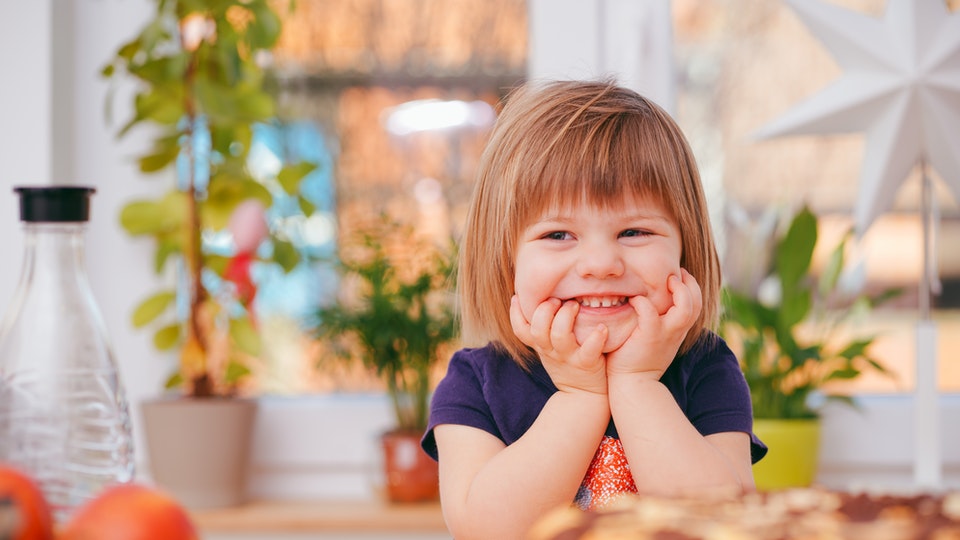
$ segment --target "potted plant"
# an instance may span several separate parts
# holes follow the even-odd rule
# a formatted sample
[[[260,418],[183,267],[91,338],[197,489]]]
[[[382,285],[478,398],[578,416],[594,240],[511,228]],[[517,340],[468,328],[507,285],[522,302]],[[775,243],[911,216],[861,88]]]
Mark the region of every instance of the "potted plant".
[[[449,288],[455,249],[438,248],[426,242],[410,241],[413,236],[407,229],[383,220],[378,225],[357,231],[355,236],[341,248],[341,265],[346,283],[353,283],[335,303],[318,311],[318,335],[332,342],[342,358],[358,359],[384,382],[396,420],[395,427],[382,435],[387,496],[393,502],[410,502],[437,498],[438,492],[437,464],[419,449],[419,441],[427,426],[432,374],[444,351],[457,337],[457,326],[453,310],[452,292]]]
[[[118,132],[121,137],[137,126],[150,125],[153,145],[137,158],[143,173],[168,173],[175,180],[165,193],[156,198],[131,201],[121,210],[120,223],[130,234],[155,240],[154,266],[159,275],[173,269],[179,284],[149,294],[135,308],[131,319],[135,327],[153,327],[156,348],[179,351],[179,362],[165,387],[180,390],[180,399],[153,400],[142,404],[153,479],[176,493],[187,504],[194,507],[230,505],[242,496],[242,478],[223,478],[243,473],[256,403],[239,397],[238,385],[249,372],[246,360],[259,354],[260,342],[254,309],[256,289],[250,268],[257,264],[278,264],[288,271],[298,264],[300,255],[276,223],[268,222],[265,212],[277,197],[295,198],[306,215],[312,212],[312,204],[300,194],[299,183],[315,166],[305,163],[286,164],[274,178],[254,178],[247,164],[255,125],[274,121],[276,107],[262,62],[281,34],[280,20],[267,0],[157,0],[154,15],[132,40],[122,45],[101,73],[107,79],[130,78],[136,82],[132,117]],[[204,241],[211,236],[227,241],[218,244]],[[202,462],[203,453],[211,453],[212,463]],[[229,461],[230,450],[240,450],[234,461]],[[215,485],[221,478],[228,484],[223,490]],[[235,442],[226,437],[237,436],[248,442]]]
[[[854,317],[864,314],[874,307],[898,294],[898,290],[887,290],[875,296],[844,290],[841,281],[849,232],[833,249],[819,276],[812,274],[811,265],[818,236],[818,218],[807,206],[793,214],[785,233],[774,230],[771,266],[764,282],[757,290],[748,291],[728,283],[724,288],[721,333],[738,355],[751,392],[756,434],[770,446],[770,453],[754,467],[758,489],[769,489],[809,485],[815,477],[820,433],[819,412],[810,399],[814,393],[822,393],[824,398],[853,404],[852,397],[833,391],[822,392],[833,381],[854,379],[867,370],[890,375],[886,368],[869,352],[875,336],[844,337],[838,331]],[[767,261],[754,261],[763,266]]]

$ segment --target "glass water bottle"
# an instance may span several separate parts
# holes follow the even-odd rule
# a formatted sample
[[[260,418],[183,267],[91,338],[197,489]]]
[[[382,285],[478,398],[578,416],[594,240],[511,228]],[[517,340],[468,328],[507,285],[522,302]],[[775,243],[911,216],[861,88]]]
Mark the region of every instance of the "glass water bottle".
[[[77,506],[96,496],[105,486],[132,481],[134,472],[131,426],[127,403],[99,310],[88,282],[84,264],[84,235],[93,188],[72,186],[14,187],[20,198],[20,213],[24,234],[24,254],[19,284],[0,328],[0,461],[15,465],[38,480],[58,522],[63,522]]]

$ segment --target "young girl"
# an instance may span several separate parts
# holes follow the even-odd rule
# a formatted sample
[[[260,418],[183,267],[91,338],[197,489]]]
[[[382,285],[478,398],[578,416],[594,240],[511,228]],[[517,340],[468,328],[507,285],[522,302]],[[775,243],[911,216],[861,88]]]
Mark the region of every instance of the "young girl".
[[[597,507],[624,493],[668,495],[741,493],[753,489],[751,466],[766,450],[753,436],[749,392],[735,356],[709,328],[719,313],[720,272],[706,205],[694,158],[678,126],[661,108],[632,91],[607,82],[554,82],[515,90],[504,106],[483,156],[461,246],[459,282],[464,340],[478,347],[457,351],[434,395],[424,449],[439,461],[441,498],[446,524],[456,538],[519,538],[548,509],[573,502],[585,509]]]

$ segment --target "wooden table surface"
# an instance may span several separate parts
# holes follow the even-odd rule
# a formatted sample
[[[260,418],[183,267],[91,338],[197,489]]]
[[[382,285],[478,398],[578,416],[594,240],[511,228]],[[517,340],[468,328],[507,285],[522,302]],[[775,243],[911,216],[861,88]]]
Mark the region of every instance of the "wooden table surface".
[[[190,512],[201,531],[214,533],[237,532],[261,532],[294,533],[320,531],[445,533],[446,529],[438,502],[398,504],[391,504],[382,500],[364,501],[256,501],[232,508],[204,510],[197,510]]]

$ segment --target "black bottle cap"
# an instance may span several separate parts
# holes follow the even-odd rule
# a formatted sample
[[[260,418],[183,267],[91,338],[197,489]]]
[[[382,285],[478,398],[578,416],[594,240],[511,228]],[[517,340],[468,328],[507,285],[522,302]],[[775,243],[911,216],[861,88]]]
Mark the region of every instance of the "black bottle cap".
[[[27,222],[86,222],[89,218],[89,198],[95,192],[95,188],[83,186],[39,186],[33,187],[19,186],[12,189],[20,195],[20,220]]]

